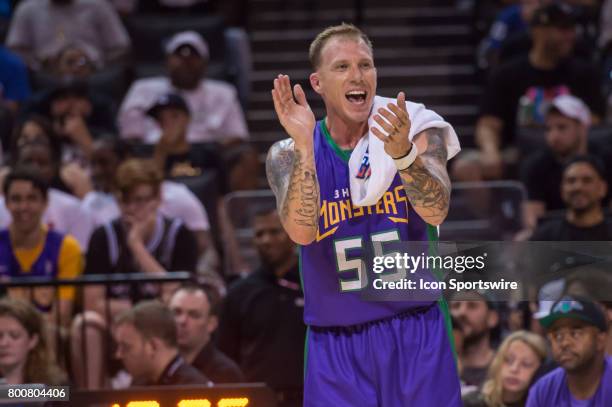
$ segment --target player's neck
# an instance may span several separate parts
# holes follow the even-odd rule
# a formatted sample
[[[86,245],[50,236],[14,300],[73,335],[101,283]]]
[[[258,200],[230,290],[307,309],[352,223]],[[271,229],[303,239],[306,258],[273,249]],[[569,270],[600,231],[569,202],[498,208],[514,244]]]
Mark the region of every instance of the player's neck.
[[[351,123],[344,120],[340,117],[334,114],[330,114],[325,118],[325,123],[331,137],[341,149],[346,150],[353,149],[359,141],[368,131],[368,125],[367,121],[360,123]]]
[[[597,390],[600,384],[604,368],[604,360],[600,353],[596,363],[586,367],[578,372],[567,373],[567,382],[570,391],[575,398],[582,400],[591,398]]]

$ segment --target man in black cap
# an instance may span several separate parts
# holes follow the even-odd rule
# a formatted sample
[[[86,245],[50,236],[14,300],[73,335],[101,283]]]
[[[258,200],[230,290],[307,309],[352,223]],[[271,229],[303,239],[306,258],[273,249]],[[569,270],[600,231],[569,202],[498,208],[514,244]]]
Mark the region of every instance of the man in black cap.
[[[605,355],[608,325],[605,315],[599,306],[585,297],[573,296],[565,296],[554,304],[549,315],[539,321],[546,328],[554,359],[561,366],[543,377],[531,388],[527,402],[527,407],[561,406],[612,406],[612,357]]]
[[[588,61],[572,57],[576,34],[573,10],[564,4],[554,3],[536,10],[530,26],[532,45],[528,55],[522,56],[501,65],[491,73],[482,99],[481,112],[476,127],[475,136],[479,152],[464,153],[454,163],[453,174],[459,180],[500,179],[509,166],[516,164],[517,158],[515,141],[517,126],[543,126],[546,109],[553,99],[560,95],[569,93],[582,99],[592,112],[591,122],[596,125],[605,114],[605,104],[601,89],[599,69]]]

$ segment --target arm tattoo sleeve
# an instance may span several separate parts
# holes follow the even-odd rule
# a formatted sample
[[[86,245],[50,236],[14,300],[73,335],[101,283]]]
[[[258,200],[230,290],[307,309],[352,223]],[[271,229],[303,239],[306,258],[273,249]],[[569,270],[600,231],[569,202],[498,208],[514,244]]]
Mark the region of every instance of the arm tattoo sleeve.
[[[277,207],[283,223],[287,225],[292,224],[316,230],[318,226],[319,204],[319,187],[312,152],[305,152],[294,148],[293,140],[288,139],[275,143],[270,150],[266,162],[266,172],[269,184],[276,197]]]
[[[447,150],[441,129],[432,128],[424,131],[428,141],[428,146],[426,151],[418,157],[408,169],[399,172],[408,198],[415,210],[426,222],[436,225],[443,221],[448,211],[450,196],[450,182],[446,168]]]

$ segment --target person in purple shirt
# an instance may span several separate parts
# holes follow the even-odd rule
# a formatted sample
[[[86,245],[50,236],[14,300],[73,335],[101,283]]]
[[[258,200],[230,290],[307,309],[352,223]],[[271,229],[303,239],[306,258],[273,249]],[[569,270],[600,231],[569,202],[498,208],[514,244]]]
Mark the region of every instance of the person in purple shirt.
[[[461,406],[460,385],[446,322],[447,305],[442,301],[401,301],[363,300],[361,293],[376,279],[373,269],[366,265],[366,250],[376,242],[429,242],[437,239],[437,227],[447,216],[450,197],[450,182],[446,168],[447,160],[460,148],[452,148],[454,136],[432,127],[414,133],[413,144],[409,139],[413,117],[408,117],[406,95],[400,91],[396,102],[375,109],[377,77],[371,42],[365,34],[353,25],[343,24],[330,27],[318,34],[311,44],[309,55],[313,72],[310,76],[310,85],[324,100],[327,117],[317,122],[301,85],[292,86],[288,75],[280,75],[274,80],[273,101],[280,122],[290,138],[275,143],[267,154],[266,169],[271,188],[275,195],[281,222],[290,239],[300,245],[300,271],[304,296],[304,322],[309,326],[306,343],[303,407],[352,407]],[[383,193],[375,205],[356,204],[351,195],[352,179],[366,179]],[[359,173],[350,173],[351,152],[365,136],[384,142],[379,152],[386,155],[376,157],[357,152],[355,157],[361,164]],[[389,159],[392,166],[385,186],[373,180],[382,170],[370,165],[370,158]],[[370,116],[385,132],[370,124]]]
[[[531,388],[526,407],[566,406],[571,407],[600,407],[612,405],[612,357],[605,355],[608,325],[605,315],[598,305],[584,297],[574,296],[565,296],[554,304],[549,315],[540,320],[542,326],[546,328],[554,359],[561,366],[542,378]]]

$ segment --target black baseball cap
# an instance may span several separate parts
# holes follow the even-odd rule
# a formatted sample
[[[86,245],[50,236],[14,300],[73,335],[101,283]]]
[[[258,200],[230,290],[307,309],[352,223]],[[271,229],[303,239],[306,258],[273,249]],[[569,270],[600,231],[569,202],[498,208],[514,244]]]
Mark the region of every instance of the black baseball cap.
[[[167,108],[172,108],[184,111],[185,113],[190,114],[190,111],[183,97],[177,94],[173,93],[168,93],[170,94],[165,94],[159,97],[154,103],[147,111],[146,114],[155,118],[156,118],[160,110]]]
[[[541,26],[564,27],[574,27],[576,24],[576,17],[572,7],[564,3],[555,2],[537,9],[534,14],[530,22],[531,26]]]
[[[596,303],[584,297],[576,296],[565,296],[554,303],[549,314],[540,320],[541,325],[548,329],[552,326],[555,321],[565,318],[572,318],[586,322],[602,331],[608,331],[608,326],[606,318],[603,312]]]

